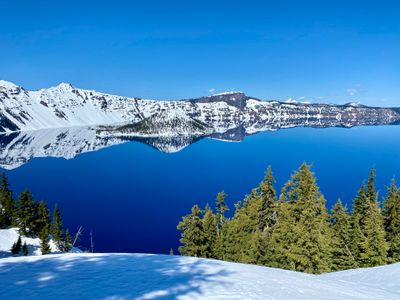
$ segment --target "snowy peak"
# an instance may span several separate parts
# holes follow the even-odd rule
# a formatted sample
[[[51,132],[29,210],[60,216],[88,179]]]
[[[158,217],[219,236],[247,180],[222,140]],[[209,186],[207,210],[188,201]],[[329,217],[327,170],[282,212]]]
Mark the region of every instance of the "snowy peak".
[[[16,95],[20,94],[22,90],[24,90],[23,88],[13,83],[8,81],[0,80],[0,104],[1,102],[2,95],[4,97],[8,97],[8,95]]]
[[[69,90],[75,88],[71,85],[73,84],[63,82],[58,85],[57,86],[58,88],[63,89],[67,89]]]
[[[3,80],[0,80],[0,91],[1,89],[8,90],[12,90],[17,88],[19,87],[15,84],[11,82]]]

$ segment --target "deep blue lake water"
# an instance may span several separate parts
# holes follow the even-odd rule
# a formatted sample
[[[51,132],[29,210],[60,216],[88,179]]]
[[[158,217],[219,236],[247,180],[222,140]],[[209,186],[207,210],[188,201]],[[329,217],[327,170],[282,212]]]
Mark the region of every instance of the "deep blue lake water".
[[[81,224],[85,230],[80,244],[83,248],[88,247],[89,233],[93,231],[94,250],[98,252],[137,252],[168,253],[170,248],[177,249],[179,236],[176,226],[182,215],[188,213],[193,204],[213,204],[217,192],[223,190],[229,195],[228,200],[231,207],[261,181],[268,164],[272,166],[277,182],[276,187],[279,191],[282,185],[302,162],[312,163],[322,192],[326,197],[329,207],[340,197],[344,202],[350,204],[362,181],[367,178],[370,168],[374,166],[377,172],[377,185],[381,195],[386,194],[386,188],[393,176],[400,177],[400,126],[384,126],[380,127],[331,128],[325,129],[297,128],[256,134],[236,143],[207,139],[200,140],[179,152],[170,154],[160,152],[142,143],[132,142],[80,155],[70,160],[59,158],[37,158],[18,168],[6,171],[13,189],[17,192],[29,187],[36,199],[44,199],[51,207],[56,203],[60,205],[65,225],[74,233]]]

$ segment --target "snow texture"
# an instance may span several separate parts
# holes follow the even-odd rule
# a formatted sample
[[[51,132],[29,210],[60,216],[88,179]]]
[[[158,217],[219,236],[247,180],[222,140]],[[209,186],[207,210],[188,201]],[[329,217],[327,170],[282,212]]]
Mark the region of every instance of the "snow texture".
[[[326,300],[341,299],[400,299],[400,263],[376,268],[351,270],[321,275],[312,275],[272,268],[189,257],[141,254],[57,254],[53,255],[8,258],[0,259],[0,277],[1,299],[69,299],[271,299],[322,299]]]

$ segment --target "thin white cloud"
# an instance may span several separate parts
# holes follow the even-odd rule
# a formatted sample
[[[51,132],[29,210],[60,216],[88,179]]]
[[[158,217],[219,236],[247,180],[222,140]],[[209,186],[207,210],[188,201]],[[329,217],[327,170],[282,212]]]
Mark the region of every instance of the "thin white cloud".
[[[209,94],[211,94],[211,95],[216,93],[216,89],[214,88],[212,88],[208,90]]]
[[[347,95],[350,96],[356,96],[359,92],[359,90],[355,88],[348,88],[347,91]]]

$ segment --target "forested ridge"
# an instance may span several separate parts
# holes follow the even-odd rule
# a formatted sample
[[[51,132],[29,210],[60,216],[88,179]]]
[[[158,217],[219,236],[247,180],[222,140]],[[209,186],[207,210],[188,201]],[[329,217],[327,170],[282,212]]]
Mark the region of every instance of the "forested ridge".
[[[225,217],[229,208],[226,203],[226,194],[222,192],[218,193],[214,210],[208,205],[202,210],[197,204],[192,207],[191,213],[183,217],[177,227],[181,232],[179,252],[184,255],[219,259],[229,261],[261,265],[317,274],[325,272],[342,270],[361,267],[371,267],[400,261],[400,191],[393,179],[381,204],[375,185],[375,170],[372,168],[367,182],[362,184],[354,200],[350,211],[339,199],[329,212],[326,206],[326,201],[319,189],[315,175],[311,170],[311,166],[304,163],[300,167],[283,186],[279,195],[274,186],[275,180],[270,166],[263,180],[244,200],[236,203],[232,217]]]
[[[72,240],[68,229],[64,230],[62,220],[61,213],[57,205],[54,207],[52,217],[50,210],[44,201],[36,201],[28,190],[21,192],[16,200],[14,198],[5,174],[0,173],[0,229],[15,227],[19,229],[20,236],[10,250],[13,255],[28,255],[27,244],[22,244],[21,235],[34,238],[39,237],[41,241],[40,249],[42,254],[47,254],[51,252],[51,248],[49,242],[50,237],[54,241],[59,251],[64,252],[69,252],[72,247]]]

